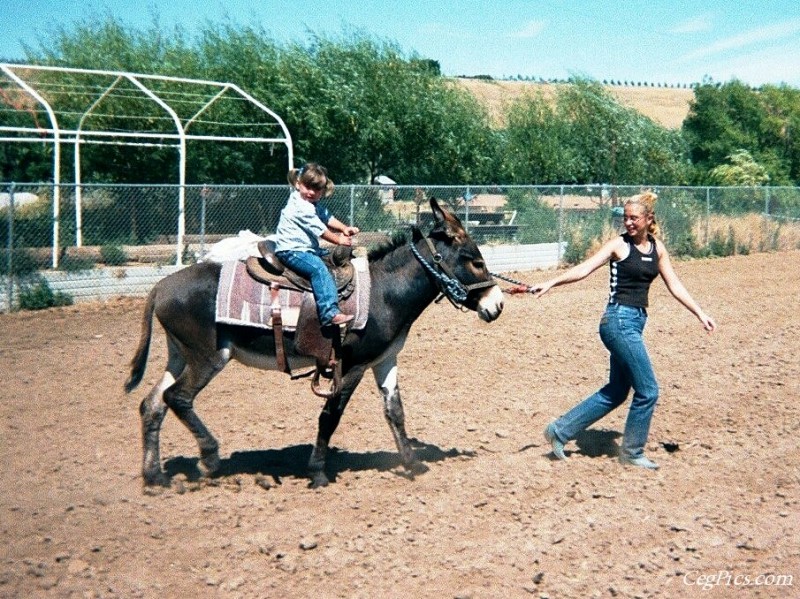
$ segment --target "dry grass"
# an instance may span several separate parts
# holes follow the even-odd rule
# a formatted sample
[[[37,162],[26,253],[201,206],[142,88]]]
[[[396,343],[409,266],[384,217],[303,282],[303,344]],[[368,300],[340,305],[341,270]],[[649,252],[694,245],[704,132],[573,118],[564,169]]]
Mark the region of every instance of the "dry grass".
[[[672,129],[679,129],[688,113],[690,103],[695,93],[690,89],[607,86],[606,88],[622,105],[636,110],[665,127]],[[455,79],[456,83],[473,93],[487,108],[494,124],[502,127],[505,110],[511,102],[527,94],[539,94],[546,99],[553,98],[559,86],[568,85],[513,81],[501,81],[473,79]]]
[[[740,253],[741,248],[747,248],[750,252],[767,251],[781,251],[792,250],[800,248],[800,223],[782,223],[764,219],[761,215],[751,214],[737,217],[720,215],[711,215],[708,221],[707,229],[705,222],[698,222],[694,228],[695,239],[723,242],[730,240],[735,242],[736,252]]]

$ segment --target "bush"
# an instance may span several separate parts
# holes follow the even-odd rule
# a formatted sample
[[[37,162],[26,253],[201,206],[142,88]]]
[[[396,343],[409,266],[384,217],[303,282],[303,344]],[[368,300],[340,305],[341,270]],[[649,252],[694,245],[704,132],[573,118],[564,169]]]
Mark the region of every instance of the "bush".
[[[687,257],[700,256],[703,252],[700,248],[692,226],[702,217],[698,202],[689,194],[679,194],[667,201],[661,202],[657,205],[658,222],[662,229],[662,236],[672,255],[679,257]]]
[[[613,210],[606,208],[585,212],[577,211],[567,212],[565,226],[568,232],[568,245],[564,255],[564,261],[568,264],[577,264],[586,258],[593,250],[598,248],[605,241],[617,234],[617,229],[614,225]]]
[[[94,269],[95,264],[95,260],[90,257],[84,256],[75,256],[65,255],[60,262],[58,268],[59,270],[69,272],[77,272]]]
[[[114,245],[105,245],[100,248],[101,259],[107,266],[119,266],[128,263],[128,257],[125,251],[121,247]]]
[[[545,243],[552,242],[558,239],[559,214],[557,210],[543,202],[539,196],[535,194],[525,193],[521,194],[514,189],[509,193],[508,208],[517,212],[514,223],[520,226],[516,239],[520,243]]]
[[[35,277],[32,282],[20,286],[19,299],[19,309],[24,310],[36,310],[45,309],[51,307],[73,305],[73,298],[69,295],[62,292],[54,292],[50,287],[47,281],[42,277]]]
[[[12,251],[11,269],[11,274],[23,277],[31,274],[46,266],[33,253],[26,249],[16,249]],[[9,276],[8,250],[0,250],[0,275]]]

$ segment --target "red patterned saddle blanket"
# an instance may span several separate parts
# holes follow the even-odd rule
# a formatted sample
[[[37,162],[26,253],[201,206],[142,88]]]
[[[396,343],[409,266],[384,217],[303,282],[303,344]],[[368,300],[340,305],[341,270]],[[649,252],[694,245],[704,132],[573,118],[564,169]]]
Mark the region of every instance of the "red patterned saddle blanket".
[[[305,301],[313,300],[312,293],[289,289],[279,289],[274,299],[270,287],[252,278],[247,272],[245,262],[236,260],[222,262],[216,301],[216,321],[222,323],[271,329],[274,301],[279,303],[283,328],[287,331],[294,331],[297,327],[304,296],[312,296]],[[364,328],[369,314],[370,281],[368,264],[366,258],[360,257],[352,260],[354,267],[354,292],[339,304],[342,312],[353,314],[355,318],[348,328],[358,330]]]

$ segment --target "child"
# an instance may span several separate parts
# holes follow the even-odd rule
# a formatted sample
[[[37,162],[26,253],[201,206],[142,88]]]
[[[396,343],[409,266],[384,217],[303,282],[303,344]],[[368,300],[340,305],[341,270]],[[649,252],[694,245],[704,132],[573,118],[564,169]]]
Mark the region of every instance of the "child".
[[[319,203],[322,198],[332,195],[335,184],[328,178],[326,169],[315,163],[309,163],[299,168],[290,170],[288,180],[293,189],[285,206],[281,212],[275,236],[276,256],[287,266],[310,280],[317,305],[318,316],[322,326],[342,325],[352,320],[353,316],[339,312],[337,293],[334,281],[321,257],[327,253],[320,245],[320,238],[334,244],[352,246],[352,237],[360,232],[358,228],[346,225],[334,217],[327,208]]]

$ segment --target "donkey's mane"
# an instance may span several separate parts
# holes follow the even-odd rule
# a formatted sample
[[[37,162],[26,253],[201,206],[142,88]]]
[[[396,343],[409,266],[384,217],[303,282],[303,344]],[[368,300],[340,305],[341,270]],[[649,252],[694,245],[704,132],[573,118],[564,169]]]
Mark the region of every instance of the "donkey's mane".
[[[375,246],[369,248],[367,254],[367,258],[370,263],[381,259],[398,248],[408,243],[408,230],[396,230],[391,235],[390,239]]]

